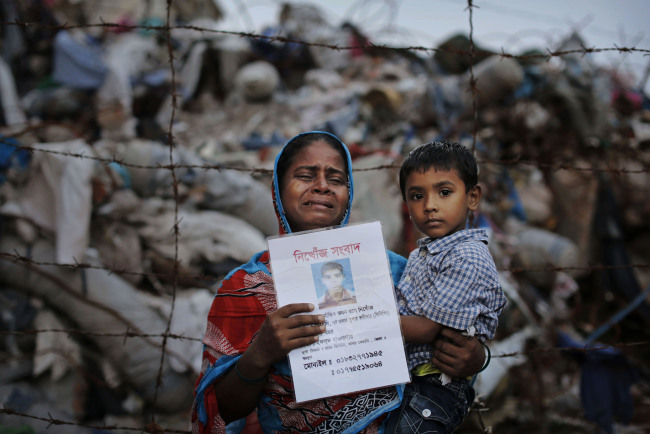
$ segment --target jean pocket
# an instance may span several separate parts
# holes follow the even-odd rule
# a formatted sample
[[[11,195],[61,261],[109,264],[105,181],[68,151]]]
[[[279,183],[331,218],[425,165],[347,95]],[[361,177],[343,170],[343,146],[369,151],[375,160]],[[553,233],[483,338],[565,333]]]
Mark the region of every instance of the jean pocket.
[[[411,398],[409,405],[410,411],[426,421],[437,421],[448,425],[452,420],[454,411],[446,408],[438,403],[430,399],[423,395],[416,393]]]

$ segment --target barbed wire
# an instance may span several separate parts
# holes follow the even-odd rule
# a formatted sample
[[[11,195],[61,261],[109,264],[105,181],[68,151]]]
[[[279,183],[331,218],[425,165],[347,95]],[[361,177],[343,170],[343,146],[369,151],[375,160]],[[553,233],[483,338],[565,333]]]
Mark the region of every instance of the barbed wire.
[[[466,10],[468,11],[469,29],[469,75],[469,85],[472,96],[472,105],[473,125],[471,150],[474,152],[476,147],[477,138],[479,126],[478,125],[478,103],[479,91],[477,85],[477,80],[474,74],[474,60],[476,55],[475,51],[476,51],[473,38],[474,31],[473,20],[473,11],[475,7],[473,4],[473,0],[468,0]]]
[[[14,331],[0,331],[0,335],[8,336],[29,335],[36,335],[42,333],[59,333],[71,335],[102,337],[123,337],[125,341],[127,338],[144,337],[158,338],[165,337],[173,339],[201,342],[203,339],[168,332],[160,333],[144,333],[131,331],[127,329],[124,333],[102,333],[76,329],[37,329]]]
[[[245,167],[235,164],[211,163],[199,164],[184,164],[178,163],[147,165],[127,162],[123,159],[114,156],[110,158],[77,152],[61,151],[17,144],[0,137],[0,142],[17,149],[26,151],[31,154],[41,152],[49,154],[95,161],[106,165],[117,164],[126,168],[152,170],[166,170],[191,169],[223,171],[227,170],[265,175],[273,175],[273,169],[254,167]],[[554,164],[516,158],[502,159],[491,159],[483,158],[477,160],[478,165],[489,163],[497,165],[509,166],[524,165],[543,168],[553,171],[566,170],[580,172],[605,173],[616,175],[650,173],[650,167],[642,169],[614,168],[610,167],[589,167],[563,162]],[[402,164],[382,164],[365,168],[353,168],[352,172],[364,172],[382,170],[399,170]]]
[[[172,272],[172,295],[171,306],[167,321],[165,334],[170,332],[171,324],[175,308],[180,262],[178,258],[178,249],[180,233],[179,224],[179,189],[180,181],[177,177],[174,165],[174,147],[172,131],[177,109],[177,102],[176,81],[174,78],[171,83],[172,106],[172,110],[169,122],[169,128],[168,141],[170,169],[172,177],[172,184],[174,203],[174,220],[173,227],[174,249]],[[168,30],[171,16],[171,0],[168,0],[167,6],[166,27],[165,38],[169,59],[169,65],[172,77],[175,77],[175,68],[173,44]],[[165,335],[163,340],[155,391],[153,399],[153,405],[156,406],[159,391],[162,386],[163,369],[167,345],[167,336]],[[151,415],[151,423],[155,425],[155,416]]]
[[[387,44],[341,45],[317,41],[309,41],[278,35],[271,36],[250,32],[229,31],[190,25],[171,25],[171,1],[168,0],[165,25],[128,25],[106,22],[78,25],[70,24],[54,25],[18,20],[1,23],[26,29],[36,27],[54,30],[68,30],[94,28],[131,31],[138,30],[159,32],[165,39],[170,72],[171,117],[166,135],[169,152],[169,164],[146,165],[134,164],[117,158],[54,150],[41,147],[17,145],[1,138],[0,142],[30,153],[43,152],[71,158],[88,159],[103,164],[118,164],[127,168],[170,171],[172,194],[175,203],[172,233],[174,248],[171,273],[136,272],[122,268],[115,268],[74,261],[70,264],[35,261],[18,253],[0,252],[0,260],[16,263],[55,282],[64,291],[93,307],[102,310],[125,325],[125,332],[103,333],[77,329],[57,328],[33,330],[0,331],[1,336],[37,335],[43,333],[63,333],[73,336],[120,337],[124,339],[139,338],[161,350],[153,404],[155,408],[163,378],[163,366],[166,355],[182,360],[181,355],[175,354],[167,347],[168,339],[200,342],[202,339],[171,333],[171,322],[174,314],[178,284],[182,279],[191,278],[197,281],[205,281],[208,288],[215,283],[216,277],[184,273],[177,254],[181,235],[179,224],[180,181],[176,172],[182,169],[209,170],[230,170],[254,174],[271,175],[273,170],[232,164],[180,164],[175,161],[174,121],[178,104],[178,98],[173,38],[174,30],[187,30],[210,36],[231,36],[274,43],[285,43],[341,51],[362,50],[369,53],[424,53],[428,55],[440,52],[462,55],[470,58],[469,77],[469,90],[472,95],[472,116],[473,120],[472,147],[476,145],[478,133],[478,87],[471,60],[479,56],[493,56],[521,60],[549,61],[554,58],[576,55],[585,56],[590,54],[612,52],[620,54],[637,53],[649,56],[650,50],[631,46],[591,47],[583,45],[578,49],[564,50],[544,49],[537,53],[513,54],[504,50],[496,51],[478,49],[473,42],[473,15],[475,6],[472,0],[467,1],[470,47],[468,51],[449,48],[418,46],[395,46]],[[77,270],[90,269],[103,270],[110,274],[144,277],[154,276],[171,282],[171,305],[164,333],[146,333],[113,309],[79,295],[60,278],[38,267],[52,266]],[[156,414],[152,413],[150,422],[144,426],[138,427],[111,425],[98,426],[56,419],[49,414],[47,418],[4,407],[0,413],[45,422],[50,426],[75,426],[98,430],[117,430],[156,433],[187,433],[191,431],[163,428],[156,421]],[[563,170],[612,174],[617,175],[648,173],[650,168],[633,169],[608,167],[589,167],[571,162],[539,162],[516,158],[506,159],[482,159],[478,164],[487,163],[509,166],[516,165],[527,165],[544,168],[552,171]],[[554,352],[586,352],[612,348],[626,348],[650,345],[649,341],[641,341],[570,348],[537,348],[508,353],[493,354],[493,358],[528,357]],[[637,263],[622,265],[607,265],[597,264],[581,267],[508,267],[499,269],[514,274],[525,272],[600,271],[615,269],[648,269],[650,264]],[[18,137],[52,125],[69,127],[75,137],[81,137],[75,125],[52,122],[25,125],[22,130],[6,133],[5,137]],[[399,169],[400,165],[395,163],[353,170],[357,172]]]
[[[220,278],[213,276],[209,276],[190,273],[176,273],[144,272],[136,272],[127,270],[123,268],[114,268],[107,266],[94,265],[89,263],[80,262],[68,263],[64,263],[41,261],[36,261],[29,257],[24,256],[18,253],[0,252],[0,260],[13,262],[20,264],[27,264],[32,267],[39,266],[54,266],[69,269],[92,269],[105,271],[109,274],[122,275],[128,275],[140,277],[154,276],[166,280],[170,280],[175,277],[179,279],[184,278],[192,278],[198,280],[204,280],[213,285],[220,282]],[[632,263],[617,265],[593,264],[582,266],[555,266],[551,265],[539,266],[517,266],[509,267],[497,266],[498,271],[508,272],[513,274],[517,274],[525,272],[580,272],[614,270],[627,269],[645,269],[650,268],[650,263]]]
[[[75,426],[100,430],[113,430],[136,431],[159,434],[164,433],[190,433],[190,430],[183,430],[166,428],[161,426],[153,420],[148,425],[137,427],[129,426],[107,425],[94,425],[75,422],[54,418],[49,413],[47,418],[26,413],[5,407],[0,409],[0,414],[5,414],[10,415],[47,422],[48,426],[55,425]],[[640,342],[617,343],[608,345],[604,344],[576,347],[563,347],[535,348],[526,350],[507,353],[494,353],[491,358],[533,357],[537,355],[552,353],[587,353],[593,351],[595,352],[613,348],[626,348],[650,345],[650,341],[642,341]],[[79,334],[87,334],[83,331],[69,330],[33,330],[28,333],[36,333],[49,331],[74,332],[79,332]],[[485,406],[479,398],[475,410],[485,409]],[[15,334],[19,334],[23,332],[12,332]],[[11,360],[4,360],[7,363]],[[580,420],[576,418],[576,423]],[[65,359],[70,362],[69,358]]]
[[[84,428],[88,428],[94,430],[101,430],[112,431],[117,430],[143,432],[155,434],[172,433],[187,434],[192,432],[189,430],[183,430],[164,428],[154,422],[152,422],[144,426],[138,427],[114,425],[94,425],[68,421],[54,418],[49,413],[47,418],[34,415],[12,409],[4,408],[0,408],[0,414],[19,416],[23,418],[36,420],[48,423],[47,429],[51,426],[72,426]]]
[[[277,35],[272,36],[249,32],[232,31],[207,28],[199,26],[178,24],[166,26],[158,25],[128,25],[106,22],[87,24],[65,24],[57,25],[18,21],[6,21],[1,24],[22,27],[40,27],[52,30],[68,30],[90,28],[100,28],[127,31],[140,30],[167,33],[176,29],[191,30],[201,33],[234,36],[265,41],[271,43],[288,43],[305,46],[330,49],[336,51],[354,51],[359,50],[395,52],[423,52],[429,54],[439,52],[467,55],[471,55],[472,52],[450,48],[430,47],[413,45],[409,46],[395,46],[387,44],[376,44],[368,41],[362,45],[342,45],[320,42],[310,41]],[[544,53],[533,54],[529,53],[520,55],[509,53],[503,49],[499,52],[491,50],[481,50],[477,49],[472,53],[477,56],[493,55],[522,60],[548,60],[553,57],[560,57],[574,54],[581,55],[609,52],[650,54],[650,49],[631,47],[620,47],[615,44],[611,47],[589,47],[582,45],[580,49],[556,50],[545,48]]]
[[[167,332],[163,333],[155,334],[150,333],[146,334],[127,331],[123,333],[102,333],[76,329],[28,329],[30,330],[0,331],[0,336],[28,336],[46,333],[58,333],[77,336],[114,337],[134,338],[143,337],[165,337],[173,339],[201,342],[201,339]],[[536,348],[506,353],[492,353],[491,358],[507,358],[559,352],[580,352],[584,353],[593,351],[595,352],[607,349],[616,348],[629,348],[650,345],[650,341],[639,341],[637,342],[620,342],[609,344],[601,343],[575,347],[558,347]],[[0,363],[8,363],[15,359],[8,357]],[[15,356],[23,358],[33,356],[34,352],[29,356]]]
[[[560,347],[536,348],[506,353],[494,353],[490,356],[493,358],[507,358],[525,356],[533,356],[538,354],[572,352],[579,353],[598,352],[604,350],[615,348],[629,348],[650,345],[650,341],[641,341],[637,342],[621,342],[610,344],[604,344],[598,343],[598,345],[593,344],[576,347]]]

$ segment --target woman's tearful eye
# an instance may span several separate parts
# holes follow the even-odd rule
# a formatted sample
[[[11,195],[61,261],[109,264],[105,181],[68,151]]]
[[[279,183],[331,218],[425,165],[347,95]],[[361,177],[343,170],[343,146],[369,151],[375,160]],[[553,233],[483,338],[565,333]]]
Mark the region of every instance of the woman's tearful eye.
[[[313,175],[309,173],[302,173],[294,175],[296,178],[301,180],[308,181],[312,179],[313,179]]]

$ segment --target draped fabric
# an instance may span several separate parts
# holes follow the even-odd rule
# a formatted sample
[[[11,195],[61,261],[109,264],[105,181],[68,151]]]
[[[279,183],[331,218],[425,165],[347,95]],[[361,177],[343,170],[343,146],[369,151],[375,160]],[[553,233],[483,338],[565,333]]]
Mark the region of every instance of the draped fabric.
[[[268,251],[263,251],[253,256],[249,262],[233,270],[224,280],[218,290],[208,314],[206,332],[203,339],[204,347],[202,370],[196,383],[195,396],[191,417],[193,434],[208,433],[240,432],[244,424],[243,420],[233,422],[227,426],[220,415],[214,387],[253,341],[267,315],[277,309]],[[257,406],[257,417],[264,432],[273,433],[305,432],[324,433],[362,432],[367,433],[382,432],[382,424],[388,411],[399,406],[402,387],[389,387],[301,403],[296,403],[292,378],[288,358],[273,366]],[[274,171],[273,199],[280,226],[280,233],[291,233],[285,217],[278,189],[278,174]],[[394,282],[398,282],[406,263],[406,259],[391,252],[387,252]],[[340,143],[347,156],[348,186],[350,194],[348,209],[341,224],[348,223],[352,197],[351,161],[346,147]],[[276,165],[281,156],[281,152],[276,159]]]

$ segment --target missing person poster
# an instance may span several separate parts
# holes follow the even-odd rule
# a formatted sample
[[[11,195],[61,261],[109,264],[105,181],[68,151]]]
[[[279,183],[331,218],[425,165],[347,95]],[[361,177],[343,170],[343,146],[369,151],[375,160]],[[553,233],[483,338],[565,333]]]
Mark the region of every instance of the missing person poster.
[[[312,303],[315,307],[314,314],[322,314],[325,318],[326,330],[315,344],[294,350],[289,355],[297,401],[299,402],[402,383],[410,381],[388,259],[379,221],[268,238],[271,265],[279,306],[295,303]]]

